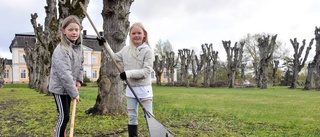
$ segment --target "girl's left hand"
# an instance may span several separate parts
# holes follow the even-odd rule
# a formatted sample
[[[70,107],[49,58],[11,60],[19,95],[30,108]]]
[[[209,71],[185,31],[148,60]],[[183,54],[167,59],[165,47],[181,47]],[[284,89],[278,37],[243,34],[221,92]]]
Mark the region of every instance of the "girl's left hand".
[[[81,83],[78,81],[76,81],[76,86],[78,91],[79,90],[81,86]]]

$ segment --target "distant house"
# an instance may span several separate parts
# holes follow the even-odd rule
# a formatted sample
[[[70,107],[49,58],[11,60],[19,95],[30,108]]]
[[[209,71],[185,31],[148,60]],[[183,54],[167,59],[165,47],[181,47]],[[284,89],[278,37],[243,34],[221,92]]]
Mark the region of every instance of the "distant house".
[[[16,34],[9,48],[11,53],[12,53],[12,60],[8,60],[6,64],[5,75],[5,82],[8,83],[28,83],[29,81],[28,73],[29,73],[23,56],[25,55],[24,48],[26,45],[27,47],[26,43],[31,46],[34,46],[36,42],[36,37],[34,33],[32,32],[33,33],[28,33]],[[101,59],[101,52],[103,47],[101,47],[96,39],[96,36],[92,35],[87,35],[86,30],[84,30],[83,33],[83,41],[82,43],[84,51],[84,72],[87,77],[92,81],[97,81],[99,74]]]
[[[23,56],[25,55],[24,48],[27,42],[29,46],[34,46],[36,42],[36,37],[35,35],[32,31],[31,33],[27,33],[15,34],[15,36],[9,48],[11,53],[12,53],[12,60],[7,60],[6,64],[5,73],[5,78],[4,76],[5,83],[28,83],[29,81],[28,73],[29,73]],[[97,81],[101,64],[101,52],[103,47],[99,45],[95,35],[87,35],[87,33],[85,29],[83,32],[83,43],[82,41],[84,52],[84,72],[87,77],[92,81]],[[155,82],[156,80],[153,70],[152,72],[152,81]],[[164,82],[166,82],[166,75],[165,77],[166,71],[163,75],[162,80]]]

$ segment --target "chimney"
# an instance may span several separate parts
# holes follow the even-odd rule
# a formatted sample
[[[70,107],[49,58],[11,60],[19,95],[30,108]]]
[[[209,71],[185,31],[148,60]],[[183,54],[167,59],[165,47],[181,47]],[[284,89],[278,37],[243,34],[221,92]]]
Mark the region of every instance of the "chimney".
[[[104,35],[103,31],[100,31],[99,34],[102,38]]]
[[[83,30],[83,36],[86,36],[87,34],[87,30]]]

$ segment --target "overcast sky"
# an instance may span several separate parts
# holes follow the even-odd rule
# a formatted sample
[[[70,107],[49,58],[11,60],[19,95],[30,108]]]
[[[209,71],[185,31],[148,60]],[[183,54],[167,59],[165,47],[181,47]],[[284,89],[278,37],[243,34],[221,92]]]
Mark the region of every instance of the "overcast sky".
[[[288,49],[293,49],[289,40],[295,38],[301,43],[302,39],[306,39],[307,44],[314,35],[314,31],[316,26],[320,27],[320,0],[135,0],[131,6],[129,22],[133,23],[138,21],[143,23],[149,34],[149,38],[153,47],[159,39],[170,41],[175,51],[184,48],[197,48],[199,53],[201,48],[201,44],[208,43],[212,43],[215,51],[219,51],[219,57],[226,56],[221,40],[231,40],[232,45],[236,42],[245,37],[246,34],[264,33],[271,34],[278,34],[277,40],[281,41],[286,45]],[[0,22],[1,31],[0,44],[0,57],[12,59],[9,47],[16,33],[34,32],[30,22],[30,13],[38,13],[38,17],[37,21],[42,25],[45,17],[44,8],[46,5],[46,0],[2,0],[0,3],[0,14],[2,18]],[[101,15],[102,7],[102,0],[91,0],[88,9],[88,13],[94,22],[97,28],[102,31],[102,19]],[[83,21],[84,28],[91,35],[95,34],[87,19]],[[314,52],[314,46],[311,52]]]

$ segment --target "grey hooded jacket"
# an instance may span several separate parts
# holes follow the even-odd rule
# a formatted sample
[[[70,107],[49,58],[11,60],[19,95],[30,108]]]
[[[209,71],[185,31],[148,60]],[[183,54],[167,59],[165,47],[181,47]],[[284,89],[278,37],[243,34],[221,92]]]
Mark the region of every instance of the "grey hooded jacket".
[[[60,43],[55,49],[52,56],[52,62],[50,76],[49,87],[49,91],[55,94],[64,95],[68,95],[72,98],[78,97],[79,93],[76,87],[76,81],[78,81],[82,82],[83,80],[83,64],[84,60],[82,47],[78,45],[72,45],[72,47],[67,47],[63,45]]]

